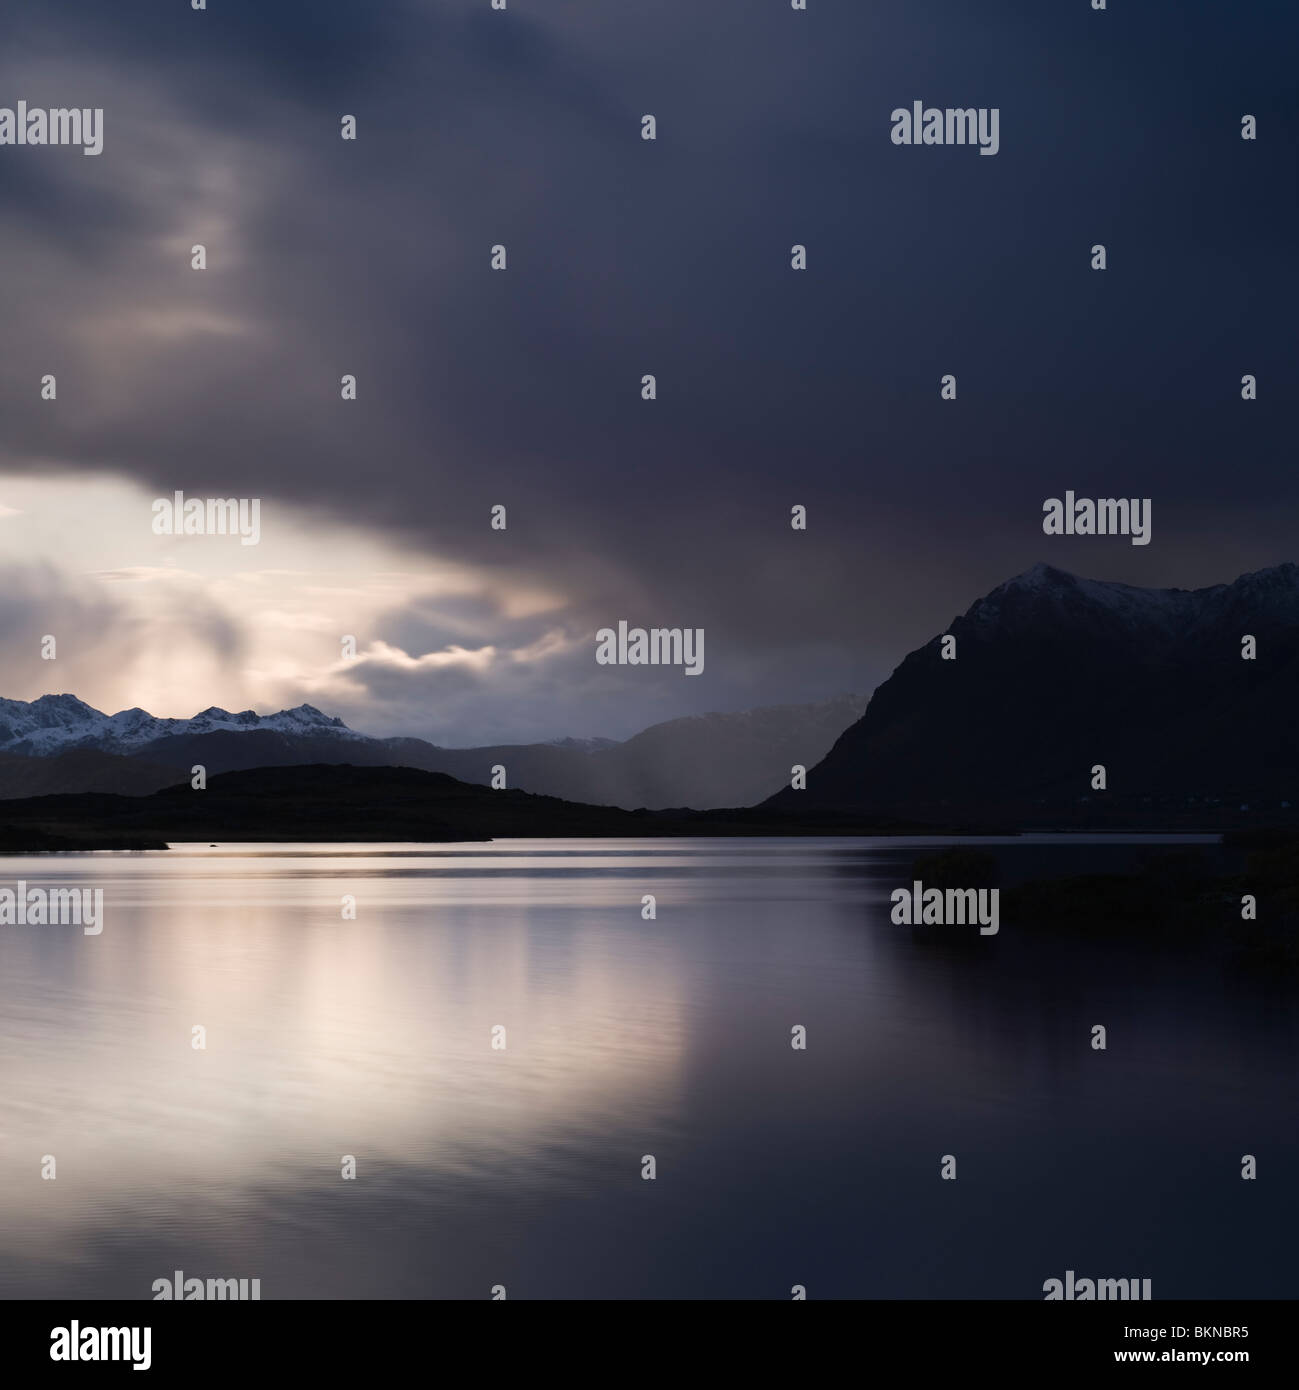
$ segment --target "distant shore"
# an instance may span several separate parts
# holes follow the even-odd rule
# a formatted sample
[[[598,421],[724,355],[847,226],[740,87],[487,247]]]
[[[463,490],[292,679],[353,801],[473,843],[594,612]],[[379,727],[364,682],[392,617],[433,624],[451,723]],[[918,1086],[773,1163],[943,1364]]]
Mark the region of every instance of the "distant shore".
[[[142,796],[98,793],[51,795],[0,802],[0,854],[100,850],[160,850],[175,842],[341,842],[472,843],[507,838],[902,837],[967,838],[1036,834],[1145,836],[1201,834],[1243,843],[1251,836],[1299,839],[1299,826],[1242,827],[1236,812],[1224,822],[1187,824],[1163,807],[1128,813],[1115,805],[1107,822],[1095,809],[1089,816],[1050,813],[1036,824],[1003,808],[983,816],[935,814],[924,818],[788,804],[713,810],[627,810],[463,782],[444,774],[397,767],[309,764],[258,768],[217,775],[201,788],[185,783]]]

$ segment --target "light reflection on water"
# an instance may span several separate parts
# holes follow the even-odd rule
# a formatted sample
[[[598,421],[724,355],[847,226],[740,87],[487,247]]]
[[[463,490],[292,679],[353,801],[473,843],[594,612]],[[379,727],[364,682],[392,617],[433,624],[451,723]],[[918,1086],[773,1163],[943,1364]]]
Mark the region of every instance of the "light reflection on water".
[[[0,927],[0,1294],[149,1297],[152,1280],[172,1273],[261,1278],[263,1297],[488,1297],[495,1283],[515,1297],[775,1297],[803,1282],[812,1297],[1028,1297],[1067,1268],[1107,1277],[1152,1277],[1156,1297],[1293,1296],[1299,1291],[1282,1235],[1294,1218],[1296,1036],[1289,996],[1160,947],[1007,931],[964,952],[924,949],[888,920],[888,893],[908,878],[915,841],[506,841],[474,846],[180,846],[162,854],[33,856],[5,860],[0,883],[103,886],[105,931],[90,939],[71,927]],[[1259,1155],[1260,1183],[1239,1180],[1240,1154]],[[958,1181],[938,1181],[944,1153],[958,1156]],[[1106,1053],[1088,1046],[1095,1022],[1111,1034]],[[342,1155],[357,1156],[358,1181],[340,1180]],[[794,1024],[808,1028],[807,1052],[789,1048]],[[640,1180],[643,1154],[656,1155],[658,1180]],[[57,1180],[40,1180],[44,1154],[57,1157]],[[356,921],[341,918],[343,894],[357,898]],[[657,920],[642,919],[641,896],[653,893]],[[507,1050],[490,1048],[496,1024],[507,1027]],[[206,1051],[190,1047],[193,1025],[206,1028]]]

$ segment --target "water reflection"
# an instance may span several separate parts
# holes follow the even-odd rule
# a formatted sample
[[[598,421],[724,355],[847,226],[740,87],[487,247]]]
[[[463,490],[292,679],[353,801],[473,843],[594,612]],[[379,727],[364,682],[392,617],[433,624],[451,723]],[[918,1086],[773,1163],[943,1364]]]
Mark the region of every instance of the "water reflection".
[[[1292,1296],[1297,1290],[1277,1232],[1297,1211],[1278,1180],[1299,1155],[1293,1131],[1295,1036],[1289,998],[1139,944],[1003,932],[971,952],[924,949],[888,920],[888,893],[906,878],[912,846],[884,841],[507,842],[477,846],[181,847],[166,854],[49,856],[7,861],[0,881],[105,887],[103,935],[56,927],[0,928],[0,1293],[148,1297],[151,1280],[172,1271],[262,1278],[263,1296],[485,1297],[500,1282],[516,1297],[785,1297],[798,1281],[815,1297],[1040,1297],[1041,1281],[1067,1267],[1154,1278],[1156,1296]],[[1278,1178],[1264,1209],[1236,1162],[1247,1151]],[[939,1183],[939,1159],[955,1153],[959,1180]],[[357,1156],[357,1182],[339,1179],[342,1155]],[[1088,1045],[1094,1023],[1110,1032],[1104,1054]],[[808,1028],[806,1053],[788,1045],[794,1024]],[[40,1180],[44,1154],[57,1157],[57,1181]],[[639,1178],[645,1153],[658,1161],[656,1182]],[[506,1050],[490,1048],[493,1026],[507,1028]],[[191,1048],[193,1025],[206,1029],[206,1050]],[[657,918],[642,917],[643,895],[656,896]]]

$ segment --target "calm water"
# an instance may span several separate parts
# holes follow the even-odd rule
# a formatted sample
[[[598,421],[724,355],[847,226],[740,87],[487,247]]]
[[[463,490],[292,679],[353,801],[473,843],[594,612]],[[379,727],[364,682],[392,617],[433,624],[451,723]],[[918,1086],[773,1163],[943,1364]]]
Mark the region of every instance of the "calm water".
[[[106,926],[97,938],[72,927],[0,926],[0,1295],[150,1298],[152,1280],[171,1275],[261,1278],[263,1297],[486,1297],[500,1283],[512,1298],[596,1297],[786,1298],[797,1283],[813,1297],[1039,1297],[1047,1277],[1149,1277],[1158,1297],[1296,1296],[1299,1143],[1293,998],[1282,988],[1154,947],[1002,930],[962,951],[923,946],[889,921],[889,891],[908,881],[913,846],[893,840],[643,841],[503,841],[483,846],[181,846],[165,854],[12,857],[0,863],[0,884],[102,886]],[[1239,1179],[1243,1153],[1258,1156],[1259,1181]],[[957,1156],[957,1181],[939,1181],[941,1155]],[[1108,1051],[1090,1049],[1092,1024],[1109,1028]],[[340,919],[341,895],[357,896],[357,920]],[[644,893],[657,895],[658,920],[641,919]],[[357,1180],[340,1179],[342,1155],[356,1156]],[[790,1048],[793,1025],[807,1027],[807,1051]],[[494,1025],[508,1029],[505,1051],[490,1048]],[[190,1047],[193,1025],[206,1028],[206,1051]],[[657,1180],[640,1178],[645,1154],[657,1160]],[[45,1154],[57,1158],[56,1180],[39,1175]]]

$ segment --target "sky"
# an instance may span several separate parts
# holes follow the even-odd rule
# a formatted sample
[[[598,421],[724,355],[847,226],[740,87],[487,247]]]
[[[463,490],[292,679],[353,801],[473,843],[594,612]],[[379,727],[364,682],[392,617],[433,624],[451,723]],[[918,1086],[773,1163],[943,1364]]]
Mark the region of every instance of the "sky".
[[[804,13],[782,0],[549,0],[304,3],[68,0],[7,6],[0,105],[103,107],[103,151],[0,145],[0,695],[23,699],[68,690],[98,707],[184,717],[212,704],[267,712],[307,700],[361,730],[461,744],[629,734],[665,718],[867,692],[980,595],[1040,560],[1098,579],[1189,589],[1296,558],[1295,351],[1299,11],[1288,4],[1058,0],[810,0]],[[1152,541],[1043,535],[1042,505],[1065,493],[1151,498]],[[705,629],[706,669],[597,665],[595,632],[618,623]],[[1000,150],[894,145],[890,113],[914,103],[999,110]],[[152,534],[152,501],[174,494],[260,499],[261,540]]]

